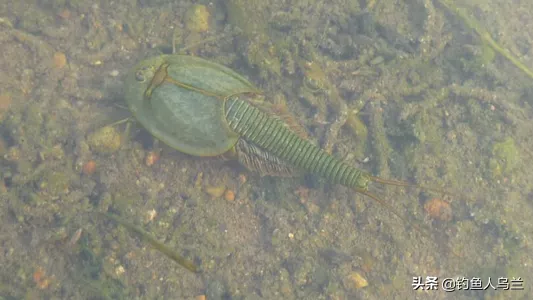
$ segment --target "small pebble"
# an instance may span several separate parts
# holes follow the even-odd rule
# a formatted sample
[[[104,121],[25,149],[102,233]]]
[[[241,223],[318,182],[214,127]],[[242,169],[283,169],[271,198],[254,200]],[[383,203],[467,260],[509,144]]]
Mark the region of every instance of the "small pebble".
[[[88,175],[92,175],[96,170],[96,163],[94,160],[90,160],[83,165],[82,170],[83,174]]]
[[[125,270],[123,266],[121,265],[120,265],[116,267],[115,269],[115,273],[118,277],[119,276],[125,273]]]
[[[147,211],[145,215],[145,223],[148,223],[154,220],[157,215],[157,211],[154,209],[150,209],[152,210]]]
[[[345,278],[344,283],[344,284],[347,289],[359,289],[368,286],[368,282],[362,275],[357,272],[352,272]]]
[[[234,201],[235,199],[235,194],[232,190],[228,189],[227,189],[224,194],[224,196],[225,200],[230,201]]]
[[[88,143],[92,149],[98,152],[103,153],[111,153],[116,151],[120,148],[122,139],[120,134],[114,127],[106,126],[101,128],[93,133],[88,137]]]
[[[64,10],[61,10],[58,14],[59,17],[64,20],[68,20],[70,19],[72,15],[71,11],[67,9],[62,9]]]
[[[53,61],[54,67],[58,69],[62,69],[67,63],[67,59],[65,54],[61,52],[56,52],[53,57]]]
[[[119,71],[117,70],[112,70],[109,74],[111,75],[109,76],[116,77],[119,75]]]
[[[155,164],[158,160],[159,158],[159,154],[155,151],[149,151],[146,156],[145,159],[145,164],[150,167],[151,166]]]

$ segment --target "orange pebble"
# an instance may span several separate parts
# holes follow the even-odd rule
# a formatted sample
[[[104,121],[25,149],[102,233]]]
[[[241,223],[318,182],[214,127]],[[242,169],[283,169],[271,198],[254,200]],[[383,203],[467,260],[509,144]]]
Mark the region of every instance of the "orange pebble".
[[[88,175],[92,175],[96,170],[96,163],[94,160],[90,160],[84,164],[82,168],[82,170],[83,174]]]
[[[38,267],[36,271],[33,274],[33,279],[35,283],[37,283],[41,281],[44,277],[44,270],[40,267]]]
[[[44,270],[40,267],[38,267],[36,271],[33,274],[33,279],[36,285],[39,289],[47,289],[50,284],[50,279],[46,277]]]
[[[424,209],[429,216],[435,219],[443,221],[450,221],[452,218],[452,211],[451,207],[449,203],[443,200],[437,198],[433,198],[425,203],[424,205]]]
[[[71,11],[67,9],[64,9],[58,13],[58,15],[61,19],[65,20],[69,20],[71,17]]]
[[[148,152],[145,158],[145,163],[147,166],[151,166],[155,164],[158,160],[159,159],[159,155],[158,153],[154,151],[149,151],[151,152]]]
[[[227,189],[224,194],[224,196],[225,200],[230,201],[234,201],[235,199],[235,194],[232,190],[228,189]]]

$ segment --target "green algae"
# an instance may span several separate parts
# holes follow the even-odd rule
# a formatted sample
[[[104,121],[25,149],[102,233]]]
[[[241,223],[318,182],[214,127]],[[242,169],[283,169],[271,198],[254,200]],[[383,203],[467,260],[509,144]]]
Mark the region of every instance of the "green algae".
[[[39,189],[44,193],[53,197],[57,197],[60,195],[67,193],[68,189],[70,185],[70,176],[60,171],[53,171],[51,172],[45,172],[39,183]]]
[[[442,4],[453,13],[457,15],[468,27],[476,32],[482,40],[485,47],[489,47],[495,52],[496,52],[504,57],[508,60],[524,73],[532,79],[533,79],[533,71],[529,68],[515,56],[507,49],[505,48],[492,38],[489,32],[470,14],[466,10],[459,7],[455,5],[452,1],[446,0],[438,0]],[[494,54],[489,54],[483,53],[484,60],[493,58]],[[484,52],[488,52],[485,49]]]
[[[250,66],[258,68],[262,76],[269,76],[273,74],[277,76],[281,76],[281,62],[278,54],[278,50],[272,41],[271,37],[267,34],[268,28],[267,16],[265,15],[267,2],[262,1],[230,0],[225,2],[226,9],[228,16],[228,22],[242,31],[243,34],[239,37],[240,45],[245,49],[245,53],[244,57]]]
[[[357,157],[362,157],[367,147],[368,133],[368,129],[366,125],[356,113],[354,112],[348,114],[345,125],[350,131],[356,140],[356,147],[353,154]]]
[[[492,156],[489,161],[489,166],[491,173],[493,179],[497,179],[506,176],[510,176],[516,168],[520,162],[520,155],[513,138],[509,137],[501,142],[495,143],[492,148],[491,152]]]

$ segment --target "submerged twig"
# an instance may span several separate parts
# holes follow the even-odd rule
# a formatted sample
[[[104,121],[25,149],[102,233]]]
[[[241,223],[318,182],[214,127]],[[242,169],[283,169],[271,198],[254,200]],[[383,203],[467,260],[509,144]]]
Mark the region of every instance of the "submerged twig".
[[[197,266],[191,261],[181,256],[175,251],[169,247],[164,244],[160,242],[143,229],[131,223],[130,223],[115,215],[110,213],[104,213],[103,215],[109,218],[130,230],[138,234],[142,239],[146,241],[150,244],[157,250],[164,254],[188,270],[192,272],[197,272]]]

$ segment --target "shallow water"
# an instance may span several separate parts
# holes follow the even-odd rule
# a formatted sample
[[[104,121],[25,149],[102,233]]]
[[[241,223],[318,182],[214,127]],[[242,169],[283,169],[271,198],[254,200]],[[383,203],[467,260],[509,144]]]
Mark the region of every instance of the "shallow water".
[[[533,262],[531,258],[533,182],[528,163],[531,159],[532,78],[492,47],[486,36],[528,68],[533,68],[533,3],[491,0],[484,4],[458,4],[462,10],[450,11],[436,1],[284,1],[280,0],[200,2],[182,1],[6,1],[0,2],[0,170],[4,180],[0,188],[0,299],[190,299],[207,295],[207,299],[530,299]],[[230,161],[189,157],[154,141],[139,124],[106,126],[129,117],[122,93],[125,74],[141,59],[174,51],[199,56],[235,69],[264,91],[264,102],[275,104],[294,128],[299,128],[314,142],[339,157],[378,176],[443,189],[448,193],[373,184],[370,190],[392,206],[407,222],[371,199],[340,186],[333,186],[312,175],[291,178],[261,177]],[[99,212],[117,213],[200,267],[200,273],[190,272],[123,227],[103,217]],[[472,285],[462,290],[413,290],[416,280],[464,278]],[[479,277],[483,290],[472,289]],[[505,278],[517,285],[506,290]],[[479,29],[489,34],[480,39]],[[490,277],[494,287],[485,287]]]

